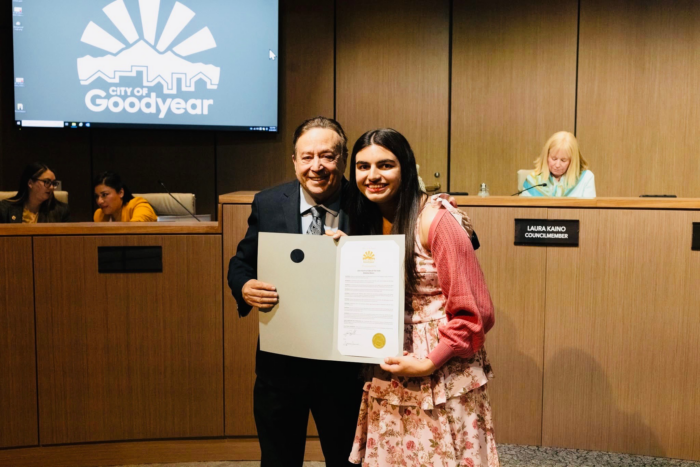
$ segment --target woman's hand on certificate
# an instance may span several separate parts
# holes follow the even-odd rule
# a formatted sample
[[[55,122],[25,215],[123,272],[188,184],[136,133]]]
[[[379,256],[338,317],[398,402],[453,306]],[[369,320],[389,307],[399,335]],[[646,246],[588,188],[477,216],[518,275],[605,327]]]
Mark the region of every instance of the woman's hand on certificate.
[[[380,364],[380,368],[397,376],[414,377],[428,376],[434,372],[436,368],[432,361],[428,358],[422,359],[418,359],[404,351],[404,356],[400,357],[386,357],[384,363]]]
[[[252,279],[245,283],[242,289],[242,295],[245,302],[251,306],[263,309],[268,309],[273,307],[278,301],[278,295],[274,286],[257,280]]]
[[[337,241],[343,236],[347,236],[347,234],[339,230],[335,230],[337,231],[327,231],[326,230],[325,235],[330,236],[334,239],[333,240]]]

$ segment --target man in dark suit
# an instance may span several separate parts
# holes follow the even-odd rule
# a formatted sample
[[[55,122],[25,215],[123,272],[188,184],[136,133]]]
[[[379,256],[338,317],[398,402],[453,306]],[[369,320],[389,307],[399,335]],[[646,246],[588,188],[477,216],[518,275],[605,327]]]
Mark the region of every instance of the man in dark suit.
[[[254,391],[254,413],[262,454],[262,466],[301,466],[303,462],[309,411],[314,415],[327,467],[350,465],[347,459],[352,447],[362,391],[358,364],[304,359],[263,352],[258,348],[256,359],[256,381]],[[317,117],[306,121],[295,131],[293,160],[297,180],[258,193],[253,200],[248,230],[229,265],[228,282],[237,303],[240,317],[246,316],[253,307],[270,308],[278,301],[275,286],[257,281],[258,232],[321,234],[337,230],[348,231],[348,220],[343,207],[343,189],[347,182],[343,177],[348,157],[347,138],[342,128],[335,120]]]

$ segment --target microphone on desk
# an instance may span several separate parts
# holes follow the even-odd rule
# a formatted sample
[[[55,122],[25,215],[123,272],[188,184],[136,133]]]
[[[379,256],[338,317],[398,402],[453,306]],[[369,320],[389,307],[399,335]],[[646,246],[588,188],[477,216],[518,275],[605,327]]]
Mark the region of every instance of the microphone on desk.
[[[515,196],[520,194],[526,191],[528,191],[534,188],[539,187],[545,187],[547,186],[547,182],[532,186],[526,189],[524,189],[510,196]]]
[[[201,222],[201,220],[196,217],[193,213],[178,200],[172,194],[167,188],[165,184],[160,180],[158,180],[158,182],[169,195],[175,201],[193,217],[196,221]]]

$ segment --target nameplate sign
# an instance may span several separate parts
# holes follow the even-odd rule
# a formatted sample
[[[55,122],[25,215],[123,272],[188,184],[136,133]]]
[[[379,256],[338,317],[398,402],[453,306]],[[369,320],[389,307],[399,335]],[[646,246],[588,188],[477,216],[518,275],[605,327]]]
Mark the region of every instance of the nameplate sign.
[[[118,247],[98,247],[98,273],[105,274],[109,274],[120,273],[124,274],[133,273],[163,273],[162,256],[162,246],[120,246]]]
[[[558,220],[536,219],[515,219],[515,245],[540,246],[572,246],[577,247],[579,244],[579,220]]]
[[[694,251],[700,251],[700,223],[693,223],[692,245],[691,249]]]

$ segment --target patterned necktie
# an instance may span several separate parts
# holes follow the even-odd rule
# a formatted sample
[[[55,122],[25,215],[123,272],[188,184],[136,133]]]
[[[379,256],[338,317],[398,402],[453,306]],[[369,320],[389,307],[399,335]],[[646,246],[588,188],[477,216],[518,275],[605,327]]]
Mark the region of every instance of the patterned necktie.
[[[312,221],[309,227],[306,232],[306,234],[311,235],[324,235],[324,222],[322,217],[325,213],[325,209],[320,205],[309,208],[312,215]]]

